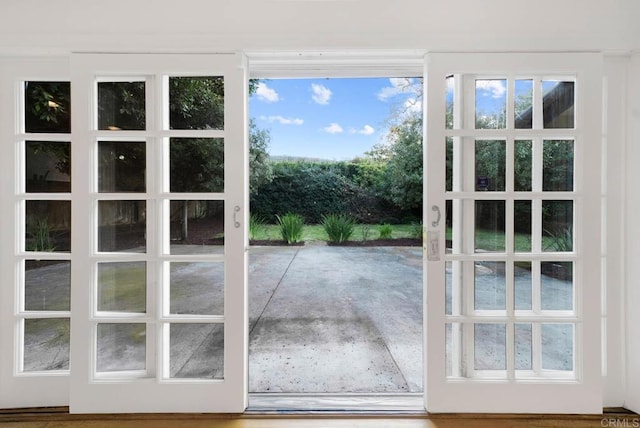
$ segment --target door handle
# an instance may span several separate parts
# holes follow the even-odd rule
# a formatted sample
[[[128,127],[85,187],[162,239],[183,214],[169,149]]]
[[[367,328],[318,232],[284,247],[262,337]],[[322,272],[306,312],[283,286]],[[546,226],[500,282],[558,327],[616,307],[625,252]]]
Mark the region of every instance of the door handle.
[[[437,213],[437,217],[435,221],[432,221],[432,227],[436,228],[439,224],[441,219],[441,213],[439,208],[437,205],[433,205],[431,209],[435,212]]]
[[[233,216],[234,226],[236,228],[240,228],[241,224],[240,223],[237,219],[237,215],[240,211],[240,206],[236,205],[234,208]]]

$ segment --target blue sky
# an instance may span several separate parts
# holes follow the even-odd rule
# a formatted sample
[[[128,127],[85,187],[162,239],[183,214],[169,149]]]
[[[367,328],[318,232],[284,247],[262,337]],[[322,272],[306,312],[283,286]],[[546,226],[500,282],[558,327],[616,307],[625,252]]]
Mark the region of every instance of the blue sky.
[[[393,111],[407,109],[421,109],[421,104],[417,101],[416,80],[379,78],[333,79],[276,79],[260,81],[256,93],[250,98],[249,113],[259,128],[271,130],[269,153],[273,156],[287,155],[338,160],[346,160],[361,156],[384,138],[388,125],[387,121]]]

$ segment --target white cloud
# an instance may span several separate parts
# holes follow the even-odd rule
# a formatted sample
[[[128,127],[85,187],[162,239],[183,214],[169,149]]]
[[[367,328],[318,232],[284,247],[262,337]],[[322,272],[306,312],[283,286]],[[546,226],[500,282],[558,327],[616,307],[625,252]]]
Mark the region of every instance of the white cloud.
[[[322,129],[326,132],[332,134],[342,133],[344,131],[342,127],[339,124],[335,123],[331,123],[330,125]]]
[[[390,78],[389,80],[390,86],[384,87],[376,94],[380,101],[385,101],[396,96],[401,94],[414,95],[420,93],[419,85],[419,81],[415,79],[411,78]]]
[[[265,83],[259,82],[257,86],[255,94],[259,100],[269,103],[274,103],[280,100],[279,94],[273,89],[268,87]]]
[[[261,119],[271,122],[271,123],[276,122],[283,125],[302,125],[304,122],[304,120],[299,118],[288,118],[278,115],[274,115],[276,116],[261,116]]]
[[[422,101],[414,98],[408,98],[404,103],[404,108],[406,112],[411,113],[418,113],[422,111]]]
[[[371,126],[367,124],[361,129],[350,129],[349,132],[351,134],[360,134],[368,136],[373,134],[374,132],[375,134],[375,129]]]
[[[332,94],[332,91],[324,86],[319,84],[312,84],[311,87],[313,95],[312,96],[313,101],[319,104],[326,105],[328,104]]]
[[[490,96],[493,98],[501,98],[505,96],[506,90],[506,85],[504,80],[476,80],[476,90],[480,90],[484,91],[483,96]]]

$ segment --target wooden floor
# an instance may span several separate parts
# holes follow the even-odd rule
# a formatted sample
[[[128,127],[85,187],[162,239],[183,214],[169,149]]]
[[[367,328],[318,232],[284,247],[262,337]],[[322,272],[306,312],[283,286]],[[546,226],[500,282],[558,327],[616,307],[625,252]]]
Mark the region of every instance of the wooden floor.
[[[467,427],[471,428],[560,427],[566,428],[599,427],[623,428],[640,427],[640,416],[622,410],[598,415],[338,415],[304,415],[300,414],[286,415],[243,415],[233,416],[190,414],[134,415],[73,415],[63,412],[44,409],[36,409],[28,411],[0,411],[0,427],[5,428],[104,428],[108,427],[129,428],[163,428],[167,427],[196,428],[355,428],[440,428]]]

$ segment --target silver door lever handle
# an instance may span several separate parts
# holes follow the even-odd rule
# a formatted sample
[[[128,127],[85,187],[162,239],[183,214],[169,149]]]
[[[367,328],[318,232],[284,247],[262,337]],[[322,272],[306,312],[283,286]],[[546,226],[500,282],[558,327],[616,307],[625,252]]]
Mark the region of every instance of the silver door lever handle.
[[[438,227],[439,224],[441,219],[441,213],[439,208],[437,205],[433,205],[431,210],[437,213],[437,217],[435,221],[432,221],[432,227]]]

